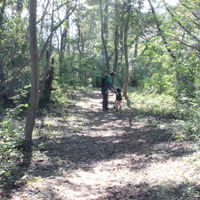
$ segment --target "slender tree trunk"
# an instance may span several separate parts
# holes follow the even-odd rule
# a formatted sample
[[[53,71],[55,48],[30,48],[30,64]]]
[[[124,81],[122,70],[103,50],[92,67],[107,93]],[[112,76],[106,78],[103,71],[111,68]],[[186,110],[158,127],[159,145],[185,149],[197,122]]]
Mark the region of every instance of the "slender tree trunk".
[[[54,76],[54,60],[52,57],[51,65],[47,72],[45,81],[44,88],[43,96],[41,100],[41,103],[49,103],[49,102],[51,98],[51,93],[53,89],[52,87]]]
[[[108,33],[107,26],[106,22],[107,18],[104,18],[103,15],[103,9],[102,0],[99,0],[100,8],[101,24],[101,37],[103,45],[105,57],[106,71],[109,72],[110,72],[110,69],[109,60],[107,46],[107,40],[106,36]],[[108,7],[107,2],[106,0],[106,7],[105,11],[107,12],[108,10],[107,5]],[[109,13],[104,14],[106,15]]]
[[[79,59],[79,69],[80,67],[79,79],[82,83],[83,79],[83,72],[84,74],[83,68],[82,61],[84,49],[84,44],[83,35],[81,31],[81,28],[79,22],[77,22],[78,38],[78,43]]]
[[[6,5],[6,0],[3,0],[1,5],[2,5],[0,8],[0,29],[3,23],[3,19],[4,15],[3,17]]]
[[[67,47],[67,40],[66,40],[69,35],[69,28],[70,30],[69,22],[69,15],[70,11],[69,7],[66,7],[66,16],[68,16],[66,19],[63,32],[61,34],[61,42],[59,56],[59,76],[62,77],[63,73],[63,67],[64,69],[63,63],[66,48],[67,48],[67,55],[70,55],[70,47],[69,43]]]
[[[67,29],[65,28],[61,36],[60,53],[59,51],[59,76],[62,77],[63,73],[63,66],[64,52],[66,45],[65,38],[67,38]]]
[[[135,41],[135,45],[134,54],[134,58],[137,58],[138,54],[138,47],[139,39],[139,35],[137,35]]]
[[[115,26],[114,41],[114,58],[113,71],[117,72],[115,71],[117,71],[118,62],[118,58],[119,50],[118,52],[119,42],[119,33],[118,18],[119,13],[118,10],[118,2],[119,1],[115,0],[115,21],[116,25]]]
[[[45,100],[43,101],[47,100],[45,96],[44,95],[44,90],[48,89],[47,90],[50,88],[45,88],[46,84],[46,80],[48,79],[48,74],[50,70],[50,62],[52,51],[52,37],[49,42],[49,50],[46,50],[46,66],[44,72],[42,83],[40,87],[40,95],[39,99],[41,100]],[[52,33],[54,22],[54,0],[53,3],[52,8],[51,23],[51,31]]]
[[[4,15],[6,4],[6,0],[4,0],[1,7],[0,8],[0,30],[2,30],[3,21],[4,17]],[[5,81],[5,79],[3,71],[3,65],[0,59],[0,79],[1,83]],[[2,36],[0,31],[0,47],[1,49],[2,40]]]
[[[116,25],[115,30],[114,45],[114,58],[113,71],[117,71],[118,61],[118,49],[119,41],[118,37],[119,37],[118,29],[118,25]]]
[[[39,61],[38,56],[37,39],[36,20],[36,14],[37,4],[37,0],[29,0],[29,14],[30,12],[29,21],[29,27],[30,47],[31,63],[32,81],[31,92],[30,103],[28,113],[26,120],[25,129],[25,139],[29,141],[30,143],[32,140],[32,135],[33,129],[35,125],[35,120],[38,107],[39,93]]]
[[[128,37],[129,24],[130,20],[130,12],[131,6],[129,3],[127,6],[127,16],[125,24],[124,33],[124,49],[125,65],[125,79],[123,89],[123,95],[127,100],[128,96],[127,96],[129,81],[129,69],[128,54],[128,43],[127,45]]]

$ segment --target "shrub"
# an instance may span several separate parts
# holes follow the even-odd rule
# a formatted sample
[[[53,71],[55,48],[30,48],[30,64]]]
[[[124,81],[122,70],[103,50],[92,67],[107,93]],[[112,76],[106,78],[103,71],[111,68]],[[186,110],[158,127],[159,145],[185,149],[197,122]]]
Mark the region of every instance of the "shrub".
[[[150,116],[158,119],[159,118],[166,118],[175,120],[174,123],[177,129],[177,133],[179,133],[181,138],[183,139],[187,139],[195,141],[199,140],[200,136],[200,109],[199,105],[198,100],[192,99],[183,100],[183,98],[181,101],[169,95],[161,94],[150,94],[142,92],[143,93],[134,91],[129,94],[130,98],[130,105],[133,110],[139,115],[143,117]]]

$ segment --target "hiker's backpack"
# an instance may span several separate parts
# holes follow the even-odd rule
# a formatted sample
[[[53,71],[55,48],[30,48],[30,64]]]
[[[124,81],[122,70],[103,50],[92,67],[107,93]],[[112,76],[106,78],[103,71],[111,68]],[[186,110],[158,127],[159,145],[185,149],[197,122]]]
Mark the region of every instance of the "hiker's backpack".
[[[106,75],[102,77],[101,80],[101,87],[104,88],[106,87],[106,81],[108,77],[108,75]]]

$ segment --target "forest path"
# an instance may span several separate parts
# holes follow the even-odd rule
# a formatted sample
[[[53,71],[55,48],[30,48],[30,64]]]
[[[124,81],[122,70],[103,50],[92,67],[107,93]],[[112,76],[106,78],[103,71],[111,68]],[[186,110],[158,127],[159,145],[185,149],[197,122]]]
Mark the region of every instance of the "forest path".
[[[67,108],[61,108],[55,116],[51,116],[42,120],[43,127],[46,132],[46,137],[42,136],[37,139],[40,151],[36,150],[33,152],[31,164],[21,179],[26,181],[12,194],[10,199],[15,200],[112,200],[121,200],[132,199],[136,200],[159,199],[171,199],[185,194],[178,194],[181,188],[186,189],[190,186],[197,187],[199,180],[193,180],[196,169],[183,157],[193,152],[193,147],[185,142],[180,142],[173,140],[171,130],[164,122],[154,121],[140,121],[135,120],[133,111],[125,106],[121,112],[116,112],[112,109],[107,112],[103,112],[101,107],[101,95],[99,91],[95,91],[79,96],[80,99],[75,106],[70,108],[70,113]],[[182,199],[196,199],[196,197],[190,196],[186,191],[187,198]],[[114,100],[113,94],[110,94],[110,101]],[[67,113],[68,117],[64,117]]]

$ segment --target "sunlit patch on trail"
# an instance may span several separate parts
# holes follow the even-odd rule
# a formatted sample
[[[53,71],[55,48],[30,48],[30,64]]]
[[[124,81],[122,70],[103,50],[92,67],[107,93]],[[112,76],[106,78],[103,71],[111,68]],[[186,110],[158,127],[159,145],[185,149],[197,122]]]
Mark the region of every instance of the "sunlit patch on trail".
[[[43,200],[47,199],[64,200],[114,200],[121,199],[125,200],[132,199],[138,200],[155,199],[162,199],[162,197],[167,197],[164,199],[172,199],[178,195],[183,199],[188,196],[188,200],[194,198],[189,196],[192,190],[198,198],[198,184],[200,184],[200,175],[194,175],[197,170],[186,158],[193,153],[194,149],[186,143],[172,140],[170,130],[167,129],[167,125],[157,126],[155,122],[137,121],[133,118],[133,113],[127,109],[118,114],[113,110],[104,113],[101,109],[101,93],[97,91],[85,96],[72,109],[71,113],[68,113],[69,118],[61,117],[53,118],[45,118],[43,122],[43,126],[46,131],[46,137],[39,137],[38,142],[39,152],[33,154],[32,162],[24,178],[24,183],[22,187],[14,192],[11,200]],[[179,191],[184,191],[184,194],[178,194]],[[113,102],[113,96],[109,99]]]

